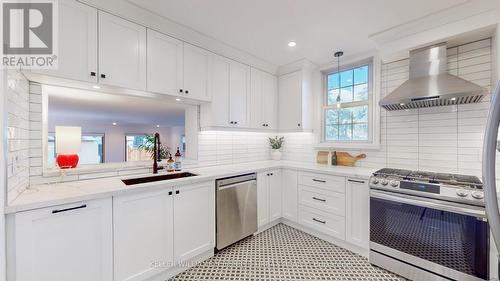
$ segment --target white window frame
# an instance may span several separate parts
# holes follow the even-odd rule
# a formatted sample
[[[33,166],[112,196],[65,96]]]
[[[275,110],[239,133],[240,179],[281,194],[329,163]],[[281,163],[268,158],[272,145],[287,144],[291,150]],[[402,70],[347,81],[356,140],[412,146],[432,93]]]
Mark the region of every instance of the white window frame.
[[[322,70],[322,88],[320,110],[321,108],[321,119],[320,123],[321,137],[321,142],[315,147],[319,149],[331,149],[335,148],[356,149],[380,149],[380,111],[378,106],[379,86],[377,79],[380,80],[379,76],[380,70],[380,63],[376,63],[377,60],[373,57],[356,61],[346,64],[340,67],[340,72],[368,65],[368,139],[365,141],[352,140],[342,141],[330,141],[326,140],[325,114],[327,109],[335,109],[337,104],[329,105],[327,103],[328,94],[327,83],[327,76],[338,72],[337,67],[333,65],[329,68]],[[350,102],[352,103],[345,103],[353,106],[365,104],[367,102]]]

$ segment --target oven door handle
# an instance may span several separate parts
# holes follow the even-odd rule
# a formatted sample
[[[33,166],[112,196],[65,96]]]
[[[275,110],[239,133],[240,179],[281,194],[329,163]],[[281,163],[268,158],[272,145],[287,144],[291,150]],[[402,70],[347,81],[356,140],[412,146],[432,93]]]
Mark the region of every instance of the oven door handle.
[[[485,210],[483,208],[469,205],[465,207],[461,204],[454,203],[450,202],[444,203],[440,200],[418,197],[418,199],[414,196],[402,194],[397,194],[381,191],[370,189],[370,197],[401,203],[439,210],[444,211],[451,212],[459,214],[471,216],[484,219],[486,218]]]

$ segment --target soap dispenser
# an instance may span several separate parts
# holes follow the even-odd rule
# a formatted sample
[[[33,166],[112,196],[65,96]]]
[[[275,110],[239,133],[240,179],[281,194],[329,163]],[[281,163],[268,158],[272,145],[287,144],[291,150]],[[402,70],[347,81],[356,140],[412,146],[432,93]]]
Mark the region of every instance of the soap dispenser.
[[[337,156],[336,151],[334,151],[332,156],[331,159],[331,165],[336,166],[337,164]]]

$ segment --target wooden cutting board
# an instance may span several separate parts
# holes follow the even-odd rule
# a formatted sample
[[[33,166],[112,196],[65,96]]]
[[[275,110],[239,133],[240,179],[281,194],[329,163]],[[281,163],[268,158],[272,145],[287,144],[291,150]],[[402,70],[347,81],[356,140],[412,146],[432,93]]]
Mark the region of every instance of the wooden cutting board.
[[[317,156],[317,163],[320,164],[328,164],[328,156],[329,152],[327,151],[318,151]]]
[[[366,154],[361,154],[354,157],[350,154],[346,152],[337,152],[339,151],[336,152],[337,158],[337,165],[342,166],[355,166],[357,160],[366,158]]]

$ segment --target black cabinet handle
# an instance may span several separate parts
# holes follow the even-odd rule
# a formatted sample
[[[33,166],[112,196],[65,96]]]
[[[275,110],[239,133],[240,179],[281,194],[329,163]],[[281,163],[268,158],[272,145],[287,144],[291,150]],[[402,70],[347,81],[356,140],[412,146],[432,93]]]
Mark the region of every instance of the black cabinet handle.
[[[296,125],[299,127],[302,125],[299,123]]]
[[[176,190],[175,193],[178,194],[181,192],[178,190]]]
[[[187,94],[190,92],[187,90],[184,92]]]
[[[348,179],[349,182],[351,182],[363,184],[366,182],[364,181],[350,179]]]
[[[325,202],[327,201],[324,199],[319,198],[315,197],[312,197],[313,199],[318,201]]]
[[[172,195],[173,193],[174,192],[170,191],[169,190],[168,195]]]
[[[237,120],[236,122],[235,120],[234,124],[238,124]]]
[[[313,181],[322,183],[326,183],[326,181],[324,180],[313,179]]]
[[[179,92],[182,93],[183,93],[183,89],[179,89]]]
[[[232,121],[230,121],[230,124],[234,124],[234,122]]]
[[[106,78],[106,75],[105,74],[101,74],[100,77],[102,78]]]
[[[315,218],[313,218],[313,220],[319,223],[326,224],[326,221],[319,220]]]
[[[89,74],[93,77],[97,76],[96,75],[96,72],[92,72]]]
[[[53,210],[52,213],[53,214],[64,212],[80,209],[88,207],[86,206],[88,205],[84,204],[83,205],[75,207],[65,209]]]

